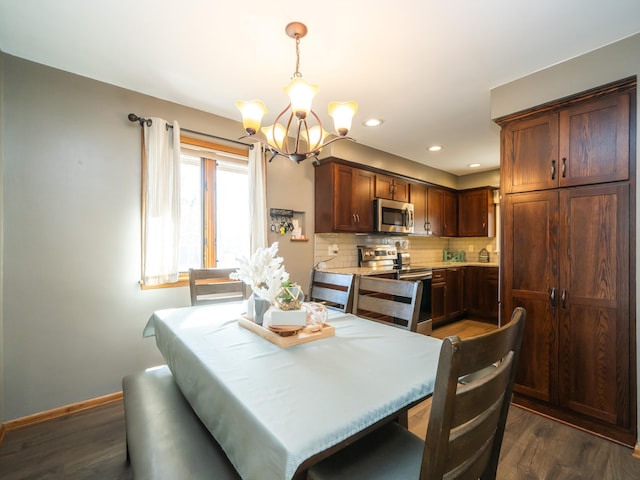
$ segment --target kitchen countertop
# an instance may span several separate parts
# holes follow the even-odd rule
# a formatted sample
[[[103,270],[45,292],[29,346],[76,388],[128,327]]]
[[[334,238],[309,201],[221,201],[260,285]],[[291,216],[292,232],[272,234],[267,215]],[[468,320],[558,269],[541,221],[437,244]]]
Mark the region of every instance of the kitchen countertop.
[[[337,273],[364,275],[377,275],[389,273],[395,273],[397,270],[390,266],[374,268],[370,267],[341,267],[320,269],[323,271]],[[455,267],[474,266],[499,268],[498,263],[490,262],[433,262],[428,264],[411,264],[412,268],[417,268],[430,267],[433,269],[437,269]]]

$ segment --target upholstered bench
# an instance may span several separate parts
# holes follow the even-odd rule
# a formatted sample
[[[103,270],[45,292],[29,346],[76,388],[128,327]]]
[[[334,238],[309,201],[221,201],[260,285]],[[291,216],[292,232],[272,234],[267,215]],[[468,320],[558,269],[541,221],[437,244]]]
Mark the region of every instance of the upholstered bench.
[[[155,480],[159,479],[174,480],[183,479],[187,480],[210,479],[222,480],[241,479],[219,445],[200,421],[178,388],[168,367],[163,367],[126,376],[122,381],[126,422],[127,454],[136,480]]]

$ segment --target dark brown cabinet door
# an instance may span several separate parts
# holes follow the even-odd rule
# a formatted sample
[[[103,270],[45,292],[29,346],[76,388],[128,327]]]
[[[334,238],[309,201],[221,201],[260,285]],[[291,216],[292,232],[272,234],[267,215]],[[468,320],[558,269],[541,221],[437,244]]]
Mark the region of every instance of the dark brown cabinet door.
[[[387,175],[383,175],[377,174],[375,180],[375,198],[382,198],[392,200],[393,198],[393,177]]]
[[[558,113],[548,114],[513,122],[501,131],[502,152],[501,173],[501,185],[505,193],[515,193],[555,188],[558,184],[559,165],[558,160]]]
[[[494,234],[494,220],[493,189],[478,189],[459,192],[458,199],[458,235],[462,237],[492,237]]]
[[[560,163],[559,186],[570,186],[591,184],[622,180],[628,180],[629,174],[629,93],[624,93],[583,103],[560,111]]]
[[[559,387],[559,404],[568,409],[614,425],[628,426],[630,421],[629,390],[630,381],[629,294],[629,187],[625,184],[564,189],[560,193],[560,268],[558,309],[560,370]]]
[[[426,235],[429,233],[428,226],[427,203],[427,185],[416,183],[410,183],[410,201],[414,206],[414,234],[421,235]]]
[[[465,300],[464,305],[467,315],[473,317],[481,317],[483,308],[482,303],[481,283],[482,281],[482,267],[477,267],[470,266],[465,267],[464,282],[464,296]]]
[[[444,206],[443,202],[444,198],[444,190],[429,187],[427,191],[427,217],[428,231],[430,235],[441,237],[444,233],[443,222],[443,218]]]
[[[355,215],[355,226],[354,230],[358,232],[372,232],[374,229],[373,204],[374,174],[370,172],[358,169],[354,169],[353,177],[352,198],[353,211]],[[338,209],[342,208],[338,202],[337,207]]]
[[[463,268],[448,268],[446,272],[445,310],[446,314],[446,318],[448,321],[457,319],[462,317],[464,313],[464,272]]]
[[[498,317],[498,267],[468,266],[464,270],[464,309],[467,316],[491,321],[497,323]]]
[[[446,280],[446,269],[438,269],[432,271],[432,323],[433,327],[446,322],[445,302]]]
[[[443,236],[448,237],[454,237],[458,235],[458,197],[456,193],[444,190],[443,195]]]
[[[335,172],[335,186],[332,190],[333,196],[331,203],[333,206],[333,228],[329,231],[355,231],[356,227],[355,206],[353,203],[355,197],[353,190],[356,172],[353,168],[341,165],[333,165]]]
[[[558,194],[555,190],[535,193],[508,195],[503,199],[502,206],[504,224],[502,258],[504,285],[503,298],[504,306],[503,319],[509,319],[514,308],[521,306],[527,310],[527,319],[524,338],[516,375],[514,390],[540,400],[556,402],[557,393],[557,324],[555,320],[559,294],[558,288]]]
[[[409,183],[405,180],[388,175],[376,174],[375,179],[375,197],[405,202],[409,201]]]
[[[485,299],[486,303],[483,307],[482,312],[482,316],[497,323],[499,314],[499,269],[496,267],[479,267],[483,269],[483,279],[484,291],[481,298]]]

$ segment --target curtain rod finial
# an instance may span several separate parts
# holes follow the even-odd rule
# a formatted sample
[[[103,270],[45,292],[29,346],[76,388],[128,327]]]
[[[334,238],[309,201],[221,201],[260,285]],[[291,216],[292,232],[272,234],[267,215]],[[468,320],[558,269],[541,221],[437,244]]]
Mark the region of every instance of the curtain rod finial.
[[[146,123],[149,128],[152,124],[152,120],[150,119],[146,119],[142,117],[140,117],[133,113],[129,113],[128,116],[129,121],[134,122],[139,122],[139,123],[141,127]]]

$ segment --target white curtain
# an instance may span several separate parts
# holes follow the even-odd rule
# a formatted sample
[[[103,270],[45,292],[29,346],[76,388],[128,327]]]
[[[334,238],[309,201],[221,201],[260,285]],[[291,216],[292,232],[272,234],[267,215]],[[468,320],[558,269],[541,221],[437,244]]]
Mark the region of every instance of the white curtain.
[[[151,126],[144,125],[145,182],[144,190],[145,205],[143,223],[142,281],[146,285],[156,285],[178,281],[178,261],[180,229],[180,128],[177,121],[173,121],[173,128],[168,127],[168,122],[159,118],[151,118],[152,122]]]
[[[250,243],[251,252],[255,252],[259,248],[266,248],[268,240],[267,233],[267,212],[266,189],[266,162],[261,143],[255,143],[249,153],[249,180],[250,202],[250,230],[251,234]]]

